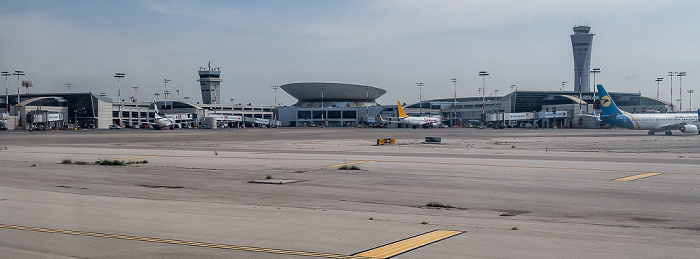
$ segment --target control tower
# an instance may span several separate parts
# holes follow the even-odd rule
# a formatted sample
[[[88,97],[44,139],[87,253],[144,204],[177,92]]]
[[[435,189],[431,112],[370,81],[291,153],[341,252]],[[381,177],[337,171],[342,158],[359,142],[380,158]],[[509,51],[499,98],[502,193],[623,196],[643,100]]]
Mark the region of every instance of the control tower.
[[[199,74],[199,79],[196,81],[200,82],[202,97],[203,104],[220,104],[221,100],[220,95],[220,82],[223,82],[220,78],[220,68],[211,68],[211,62],[208,62],[208,68],[200,67]]]
[[[596,34],[590,34],[590,26],[577,26],[573,28],[574,34],[570,35],[571,37],[574,61],[574,73],[575,77],[574,92],[590,92],[590,64],[592,44],[593,36]]]

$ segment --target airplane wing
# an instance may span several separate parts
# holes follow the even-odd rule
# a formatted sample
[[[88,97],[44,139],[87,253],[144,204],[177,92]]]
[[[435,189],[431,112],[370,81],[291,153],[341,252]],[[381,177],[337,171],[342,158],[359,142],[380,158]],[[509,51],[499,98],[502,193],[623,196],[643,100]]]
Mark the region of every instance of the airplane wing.
[[[600,122],[601,121],[602,121],[600,117],[600,115],[595,115],[587,114],[582,115],[585,117],[589,117],[597,119],[595,120]]]
[[[682,123],[676,123],[668,124],[657,127],[657,128],[665,130],[677,130],[680,128],[685,126],[686,125],[695,125],[693,124],[688,123],[684,122],[680,122]]]

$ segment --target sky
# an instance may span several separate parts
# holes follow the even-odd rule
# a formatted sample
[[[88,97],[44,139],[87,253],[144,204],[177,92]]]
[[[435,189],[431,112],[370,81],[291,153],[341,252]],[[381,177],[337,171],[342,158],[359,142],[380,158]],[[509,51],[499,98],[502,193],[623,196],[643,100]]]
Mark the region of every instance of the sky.
[[[665,77],[660,84],[660,98],[669,102],[672,88],[674,100],[679,98],[679,77],[673,77],[673,87],[668,72],[687,72],[682,79],[684,109],[689,108],[687,89],[700,88],[700,15],[700,0],[622,0],[608,1],[514,0],[400,1],[396,0],[338,1],[314,0],[197,1],[121,0],[66,1],[0,0],[0,71],[24,70],[21,80],[33,80],[29,93],[78,92],[100,92],[115,100],[120,87],[123,100],[135,95],[140,101],[155,99],[155,92],[171,91],[170,99],[187,96],[194,102],[202,102],[197,72],[211,61],[212,67],[221,67],[221,103],[251,103],[255,105],[274,105],[275,93],[271,86],[300,82],[330,82],[369,85],[388,90],[377,102],[388,105],[398,100],[409,104],[428,99],[454,97],[455,88],[451,78],[457,79],[456,90],[459,97],[478,96],[480,87],[485,84],[488,95],[505,95],[514,83],[519,90],[559,91],[564,81],[569,82],[564,89],[573,90],[574,72],[570,36],[575,25],[589,25],[594,35],[590,66],[602,69],[595,80],[612,92],[641,92],[645,96],[656,98],[658,77]],[[291,106],[297,101],[279,88],[276,102]],[[5,82],[14,94],[20,83],[15,76]],[[114,76],[116,72],[127,74],[118,82]],[[487,71],[490,75],[483,80],[478,71]],[[692,107],[700,107],[700,98]],[[166,89],[164,79],[171,80]],[[137,94],[131,86],[139,86]]]

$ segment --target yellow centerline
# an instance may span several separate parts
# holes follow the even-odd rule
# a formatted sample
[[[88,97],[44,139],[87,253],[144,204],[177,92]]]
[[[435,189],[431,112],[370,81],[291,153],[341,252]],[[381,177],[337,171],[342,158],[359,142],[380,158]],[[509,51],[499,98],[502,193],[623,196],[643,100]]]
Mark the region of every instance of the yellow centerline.
[[[365,163],[380,162],[378,161],[370,160],[368,161],[363,161],[353,162],[349,163],[339,164],[328,166],[329,167],[339,167],[349,165],[361,164]]]
[[[365,259],[366,257],[351,255],[347,255],[299,251],[253,247],[221,244],[178,240],[125,235],[98,233],[44,228],[0,224],[0,228],[9,229],[28,231],[74,235],[81,236],[96,237],[126,240],[133,240],[147,242],[182,245],[189,246],[206,247],[235,250],[279,254],[296,255],[312,257],[346,259]]]
[[[654,172],[647,172],[649,173],[644,173],[636,175],[629,176],[621,178],[615,179],[612,181],[631,181],[649,177],[659,175],[663,174],[662,173]]]
[[[444,239],[464,233],[460,231],[436,230],[431,232],[403,240],[357,254],[354,256],[358,256],[374,258],[389,258],[409,251]]]

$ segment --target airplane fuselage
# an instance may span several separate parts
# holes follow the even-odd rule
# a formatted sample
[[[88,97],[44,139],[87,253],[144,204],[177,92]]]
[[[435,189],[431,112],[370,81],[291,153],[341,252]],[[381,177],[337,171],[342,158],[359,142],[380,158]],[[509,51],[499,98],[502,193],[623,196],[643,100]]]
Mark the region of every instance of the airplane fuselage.
[[[406,125],[411,126],[419,126],[428,125],[439,124],[439,119],[431,117],[406,117],[402,118],[399,118],[399,122]]]
[[[648,134],[651,135],[658,131],[665,131],[665,135],[672,135],[671,130],[678,130],[684,133],[689,133],[698,132],[698,121],[700,117],[700,111],[697,113],[683,113],[649,114],[631,114],[619,109],[602,85],[596,85],[600,94],[601,114],[599,118],[602,121],[618,127],[635,130],[648,130]]]
[[[698,124],[698,114],[632,114],[625,112],[622,114],[609,118],[612,116],[601,116],[601,120],[602,120],[615,126],[628,129],[641,130],[658,130],[656,131],[670,130],[665,125],[670,125],[679,124],[678,130],[682,127],[680,124]]]

